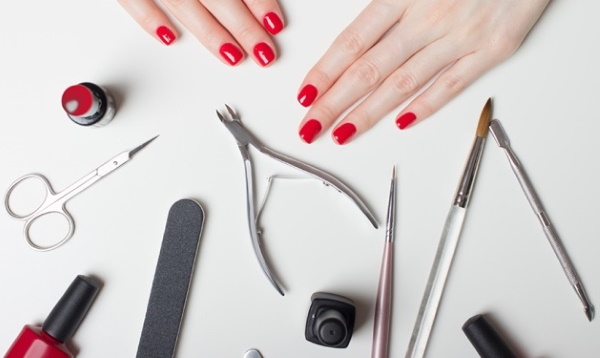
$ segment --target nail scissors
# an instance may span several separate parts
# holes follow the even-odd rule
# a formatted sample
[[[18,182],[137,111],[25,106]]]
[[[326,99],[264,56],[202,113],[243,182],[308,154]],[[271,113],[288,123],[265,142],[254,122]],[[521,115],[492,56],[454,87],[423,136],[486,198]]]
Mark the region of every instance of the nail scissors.
[[[221,121],[234,137],[236,140],[244,162],[247,200],[247,216],[250,234],[254,251],[263,271],[271,283],[279,293],[283,296],[284,292],[272,273],[268,265],[262,252],[262,247],[260,233],[257,227],[257,216],[255,206],[252,162],[249,154],[248,147],[250,145],[254,147],[260,152],[274,159],[297,169],[314,177],[349,197],[359,208],[375,228],[378,226],[375,217],[361,199],[348,186],[332,175],[308,164],[275,151],[262,144],[258,139],[243,126],[239,117],[229,106],[225,105],[227,109],[229,116],[223,115],[217,110],[217,115]]]
[[[74,221],[70,213],[66,210],[65,205],[69,200],[96,182],[128,162],[131,158],[152,141],[158,137],[158,135],[131,150],[124,151],[92,171],[62,191],[58,193],[54,191],[47,178],[43,175],[35,173],[28,174],[21,177],[11,184],[5,196],[5,206],[9,215],[17,219],[25,220],[24,235],[27,242],[35,251],[49,251],[58,248],[69,240],[73,235],[75,227]],[[42,246],[34,243],[30,235],[30,228],[34,222],[44,216],[50,214],[57,214],[65,218],[68,224],[68,232],[62,239],[51,245],[47,246]],[[29,179],[33,179],[41,181],[45,190],[45,197],[39,206],[30,213],[22,214],[18,214],[11,208],[10,199],[14,189]]]

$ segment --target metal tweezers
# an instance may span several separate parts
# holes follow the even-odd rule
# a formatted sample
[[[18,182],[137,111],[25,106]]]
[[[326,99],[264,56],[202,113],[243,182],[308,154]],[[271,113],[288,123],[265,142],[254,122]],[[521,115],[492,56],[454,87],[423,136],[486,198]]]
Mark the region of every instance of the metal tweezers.
[[[237,114],[229,106],[225,105],[229,114],[223,115],[217,111],[218,117],[235,138],[244,162],[247,199],[247,216],[250,234],[254,251],[263,271],[271,283],[279,293],[283,296],[284,294],[283,290],[275,278],[268,265],[263,254],[260,234],[257,223],[257,216],[255,206],[255,201],[252,163],[247,146],[251,145],[259,151],[274,159],[306,173],[324,182],[324,184],[333,187],[350,198],[359,208],[365,215],[374,227],[378,227],[375,217],[362,200],[348,186],[332,175],[310,165],[272,150],[263,144],[251,133],[243,126]]]

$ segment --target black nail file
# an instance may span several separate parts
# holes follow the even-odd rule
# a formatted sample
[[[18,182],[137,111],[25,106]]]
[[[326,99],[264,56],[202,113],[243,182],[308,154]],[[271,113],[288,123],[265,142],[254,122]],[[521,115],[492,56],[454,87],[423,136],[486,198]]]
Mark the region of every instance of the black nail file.
[[[160,252],[155,272],[141,336],[136,357],[141,358],[168,358],[173,357],[186,303],[197,251],[204,220],[204,213],[202,207],[195,201],[188,199],[183,199],[174,203],[169,212]]]

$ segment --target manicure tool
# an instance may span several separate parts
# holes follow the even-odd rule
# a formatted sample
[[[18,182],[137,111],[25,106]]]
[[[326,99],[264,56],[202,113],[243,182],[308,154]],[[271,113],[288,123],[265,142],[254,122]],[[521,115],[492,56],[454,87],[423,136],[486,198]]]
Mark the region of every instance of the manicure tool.
[[[274,159],[306,173],[324,182],[325,184],[333,187],[350,198],[356,204],[369,220],[374,227],[377,228],[377,223],[375,217],[360,198],[346,185],[334,176],[301,161],[287,156],[273,150],[263,144],[250,132],[243,126],[239,117],[230,107],[226,105],[227,110],[230,118],[227,118],[217,111],[217,115],[222,122],[235,138],[243,159],[245,168],[246,191],[247,197],[247,214],[249,229],[254,250],[263,271],[271,283],[279,293],[283,296],[284,292],[272,273],[265,259],[261,249],[262,244],[257,222],[257,216],[255,206],[252,162],[249,154],[248,147],[250,145],[254,147],[259,151]]]
[[[517,358],[517,356],[514,352],[508,345],[498,332],[483,315],[477,314],[466,321],[462,327],[463,331],[481,358]]]
[[[375,318],[373,334],[373,341],[371,358],[388,358],[393,291],[393,249],[395,222],[395,203],[396,195],[395,191],[396,181],[396,172],[394,167],[392,174],[388,205],[384,252],[383,255],[375,312]]]
[[[583,285],[571,261],[568,256],[564,247],[537,194],[524,168],[516,155],[512,149],[509,138],[500,122],[495,119],[491,121],[490,128],[491,132],[499,147],[503,149],[508,159],[512,169],[522,188],[532,209],[540,221],[544,232],[564,271],[570,283],[575,290],[584,307],[584,311],[589,321],[593,319],[595,314],[595,310],[587,295]]]
[[[47,178],[43,175],[35,173],[28,174],[21,177],[11,184],[5,196],[5,207],[10,216],[25,221],[24,231],[24,235],[27,242],[34,250],[41,251],[49,251],[59,247],[71,238],[74,232],[75,226],[74,221],[70,213],[65,208],[66,203],[72,198],[96,182],[120,167],[131,159],[142,149],[159,136],[156,136],[131,150],[124,151],[92,171],[62,191],[57,193],[52,188]],[[30,229],[33,223],[40,218],[50,214],[56,214],[60,215],[66,219],[69,228],[67,233],[60,241],[48,246],[42,246],[33,242],[30,235]],[[32,212],[25,214],[18,214],[11,208],[10,199],[13,190],[26,180],[35,179],[41,181],[44,187],[45,192],[45,196],[42,203]]]
[[[177,342],[190,286],[204,220],[204,212],[202,207],[195,201],[188,199],[182,199],[173,204],[169,212],[154,277],[136,358],[167,358],[174,357]]]
[[[263,357],[258,350],[254,349],[249,349],[251,350],[246,351],[244,355],[244,358],[263,358]]]
[[[474,142],[467,160],[455,197],[454,202],[448,214],[427,283],[406,355],[406,358],[423,357],[431,333],[446,281],[461,232],[467,209],[473,190],[492,115],[492,100],[488,99],[481,113]]]

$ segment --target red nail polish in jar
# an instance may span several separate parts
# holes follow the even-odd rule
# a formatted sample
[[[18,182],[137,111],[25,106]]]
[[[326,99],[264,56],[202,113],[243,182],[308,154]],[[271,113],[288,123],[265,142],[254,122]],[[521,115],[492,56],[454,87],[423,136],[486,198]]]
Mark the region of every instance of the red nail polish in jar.
[[[64,92],[62,98],[62,105],[68,116],[74,123],[84,126],[90,126],[101,127],[109,123],[113,118],[116,112],[116,106],[114,98],[107,90],[95,84],[88,82],[84,82],[67,88]]]
[[[26,325],[6,354],[4,358],[69,358],[74,356],[65,344],[72,336],[86,314],[100,287],[98,283],[86,276],[78,275],[53,309],[41,327],[37,326]]]

